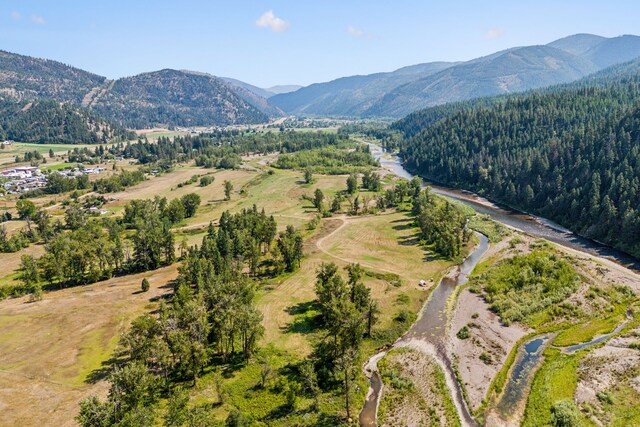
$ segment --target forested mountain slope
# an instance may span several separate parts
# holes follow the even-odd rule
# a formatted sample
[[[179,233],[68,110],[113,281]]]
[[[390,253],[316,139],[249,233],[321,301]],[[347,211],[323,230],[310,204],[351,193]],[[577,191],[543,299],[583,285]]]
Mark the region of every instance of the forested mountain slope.
[[[62,101],[72,101],[79,104],[87,93],[104,82],[106,78],[52,60],[42,59],[0,51],[0,93],[18,100],[51,99]]]
[[[17,101],[36,100],[50,100],[69,103],[92,109],[104,117],[129,127],[145,127],[158,125],[205,126],[267,122],[269,116],[281,116],[281,111],[269,104],[263,96],[248,89],[249,85],[236,81],[232,83],[208,74],[187,71],[163,70],[119,79],[114,81],[52,60],[42,59],[0,51],[0,95]]]
[[[88,110],[75,107],[69,104],[63,104],[53,101],[31,101],[15,102],[8,100],[0,100],[0,140],[9,139],[23,142],[79,144],[105,143],[117,140],[124,140],[136,138],[134,134],[99,117],[94,113]]]
[[[145,127],[157,124],[171,124],[201,126],[214,124],[223,125],[242,123],[253,123],[267,121],[266,115],[237,95],[220,79],[207,75],[190,73],[167,69],[116,80],[110,89],[92,104],[92,109],[106,117],[112,118],[126,127]]]
[[[620,77],[608,84],[591,87],[585,85],[544,93],[534,93],[508,99],[493,106],[460,109],[442,117],[402,144],[401,154],[408,168],[428,178],[475,191],[501,202],[547,217],[587,237],[602,241],[640,257],[640,73]]]

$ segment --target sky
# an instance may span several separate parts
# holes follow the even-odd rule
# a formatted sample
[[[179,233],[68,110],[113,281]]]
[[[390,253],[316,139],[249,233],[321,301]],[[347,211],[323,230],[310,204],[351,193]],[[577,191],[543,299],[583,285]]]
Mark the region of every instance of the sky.
[[[113,79],[166,68],[189,69],[242,80],[261,87],[283,84],[311,84],[344,76],[394,70],[403,66],[434,61],[455,61],[468,60],[514,46],[544,44],[574,33],[591,33],[609,37],[625,34],[640,34],[640,0],[509,0],[432,1],[428,0],[238,0],[234,1],[202,0],[0,0],[0,49],[27,55],[54,59]]]

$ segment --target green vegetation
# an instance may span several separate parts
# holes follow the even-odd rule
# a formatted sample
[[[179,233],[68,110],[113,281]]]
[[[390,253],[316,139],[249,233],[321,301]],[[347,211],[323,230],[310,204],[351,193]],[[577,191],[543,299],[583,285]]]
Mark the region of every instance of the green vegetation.
[[[487,237],[491,243],[496,243],[502,241],[505,237],[509,236],[510,232],[508,228],[495,221],[491,220],[489,216],[480,214],[474,214],[469,220],[468,227],[479,232]]]
[[[458,331],[456,335],[458,339],[464,340],[469,338],[470,336],[469,326],[465,325]]]
[[[436,121],[428,120],[420,131],[402,144],[401,155],[410,169],[432,179],[475,191],[501,202],[551,219],[585,236],[602,241],[635,255],[640,255],[640,232],[639,193],[636,188],[640,174],[638,138],[640,134],[640,125],[637,102],[640,91],[640,77],[637,73],[624,76],[600,86],[591,87],[580,85],[546,93],[534,93],[511,98],[494,106],[458,109]]]
[[[368,171],[374,167],[379,166],[376,160],[372,158],[367,145],[358,145],[355,151],[351,151],[332,147],[297,152],[292,154],[281,155],[272,166],[282,169],[310,170],[314,173],[331,174],[342,174],[363,172]]]
[[[544,425],[567,426],[580,426],[585,417],[578,411],[573,402],[573,398],[577,382],[577,369],[580,359],[584,354],[563,355],[558,349],[549,348],[544,352],[545,362],[536,373],[533,380],[525,411],[523,427]],[[561,424],[568,421],[573,424]]]
[[[457,206],[435,196],[431,192],[429,187],[420,192],[418,186],[413,200],[412,211],[416,224],[421,229],[421,237],[427,245],[432,245],[434,251],[447,258],[454,258],[459,256],[463,247],[471,236],[466,226],[467,219],[464,211]]]
[[[211,175],[207,175],[202,177],[201,176],[199,183],[200,187],[205,187],[213,183],[215,179],[215,177]]]
[[[24,142],[31,142],[43,144],[96,144],[129,139],[133,137],[133,133],[126,130],[105,120],[88,110],[78,108],[70,104],[62,104],[53,101],[17,102],[5,100],[0,100],[0,140],[9,139]]]
[[[490,308],[500,316],[502,322],[507,325],[519,321],[531,323],[536,315],[563,301],[577,289],[580,282],[580,278],[566,261],[547,250],[536,249],[531,254],[517,256],[502,261],[484,273],[472,280],[471,289],[476,292],[483,291],[484,298],[491,304]]]

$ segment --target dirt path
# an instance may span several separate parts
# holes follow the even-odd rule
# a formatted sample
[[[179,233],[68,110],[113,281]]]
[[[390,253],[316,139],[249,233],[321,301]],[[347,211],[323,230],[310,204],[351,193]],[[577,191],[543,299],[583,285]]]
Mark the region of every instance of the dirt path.
[[[335,219],[341,220],[342,224],[337,228],[330,233],[317,240],[316,245],[319,250],[329,256],[333,258],[348,264],[354,262],[354,260],[338,256],[330,252],[323,247],[323,242],[328,238],[335,234],[346,226],[352,221],[354,221],[357,219],[349,219],[343,216],[341,217],[335,217]],[[385,272],[392,274],[397,275],[400,274],[396,271],[387,269],[377,266],[373,266],[368,264],[361,261],[357,261],[361,266],[372,270]],[[367,218],[365,217],[358,217],[361,218]]]

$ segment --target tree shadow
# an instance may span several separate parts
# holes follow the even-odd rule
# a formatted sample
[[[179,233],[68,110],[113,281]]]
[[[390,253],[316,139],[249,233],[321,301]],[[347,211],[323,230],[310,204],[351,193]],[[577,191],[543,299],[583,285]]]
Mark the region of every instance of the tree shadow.
[[[90,384],[95,384],[103,380],[107,379],[110,374],[116,366],[122,365],[124,362],[122,359],[116,356],[112,356],[111,358],[102,362],[100,367],[90,372],[87,376],[84,382]]]
[[[323,412],[319,414],[317,421],[312,425],[315,427],[333,427],[344,423],[344,419],[338,415],[332,414],[327,414]]]
[[[279,419],[296,412],[295,410],[285,403],[276,407],[269,412],[264,418],[266,420],[271,420],[271,421]]]
[[[395,224],[397,224],[392,226],[393,229],[397,231],[409,230],[415,227],[413,220],[406,218],[408,219],[396,220],[390,222]]]
[[[286,332],[305,334],[312,333],[322,328],[321,316],[318,312],[319,308],[316,301],[309,301],[294,305],[285,309],[286,312],[296,317],[292,322],[281,328]]]
[[[398,243],[403,246],[418,246],[420,241],[420,238],[419,233],[415,233],[410,235],[398,237]]]

